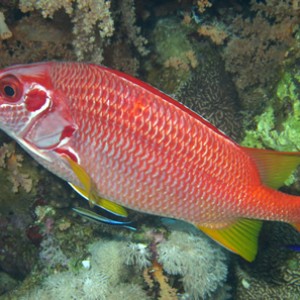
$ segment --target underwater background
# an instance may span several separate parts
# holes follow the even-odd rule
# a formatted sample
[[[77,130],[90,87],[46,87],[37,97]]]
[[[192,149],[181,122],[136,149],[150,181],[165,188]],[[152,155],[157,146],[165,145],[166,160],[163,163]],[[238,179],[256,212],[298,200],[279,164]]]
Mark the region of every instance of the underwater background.
[[[221,0],[144,1],[138,0],[47,0],[0,0],[0,68],[15,64],[54,60],[61,61],[83,61],[102,64],[135,76],[171,95],[207,119],[237,142],[245,146],[286,151],[300,151],[300,1],[276,0],[255,1]],[[78,195],[65,183],[37,164],[13,141],[1,131],[0,143],[0,299],[106,299],[110,300],[119,299],[196,299],[300,299],[300,235],[290,225],[277,222],[265,222],[259,239],[259,253],[252,264],[222,248],[192,226],[186,223],[131,211],[130,216],[137,230],[91,222],[77,215],[71,208],[79,206],[89,208],[88,203]],[[295,173],[281,190],[298,196],[300,192],[299,171]]]

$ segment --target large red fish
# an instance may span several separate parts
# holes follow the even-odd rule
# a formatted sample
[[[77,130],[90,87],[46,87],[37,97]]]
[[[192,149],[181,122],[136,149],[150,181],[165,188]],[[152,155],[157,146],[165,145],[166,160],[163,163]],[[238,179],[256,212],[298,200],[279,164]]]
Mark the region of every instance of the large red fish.
[[[200,116],[168,96],[139,80],[122,73],[97,65],[78,63],[60,63],[53,62],[14,66],[0,71],[0,128],[10,135],[38,161],[55,174],[73,184],[74,187],[90,195],[89,189],[94,189],[98,195],[107,199],[108,207],[111,201],[139,211],[180,219],[194,224],[220,243],[250,261],[254,259],[257,249],[257,238],[261,222],[251,219],[285,221],[297,226],[300,222],[300,197],[284,194],[272,188],[278,188],[300,162],[300,153],[281,153],[265,150],[247,149],[238,145]]]

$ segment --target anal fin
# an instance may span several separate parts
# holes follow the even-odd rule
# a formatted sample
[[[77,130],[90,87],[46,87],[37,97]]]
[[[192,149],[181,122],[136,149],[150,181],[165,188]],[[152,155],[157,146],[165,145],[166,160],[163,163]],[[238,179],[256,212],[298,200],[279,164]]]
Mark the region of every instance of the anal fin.
[[[255,258],[257,253],[258,245],[258,238],[260,230],[262,226],[262,221],[259,220],[241,219],[232,224],[223,228],[218,229],[205,227],[196,225],[198,228],[209,236],[214,240],[226,248],[242,257],[247,261],[252,262]]]

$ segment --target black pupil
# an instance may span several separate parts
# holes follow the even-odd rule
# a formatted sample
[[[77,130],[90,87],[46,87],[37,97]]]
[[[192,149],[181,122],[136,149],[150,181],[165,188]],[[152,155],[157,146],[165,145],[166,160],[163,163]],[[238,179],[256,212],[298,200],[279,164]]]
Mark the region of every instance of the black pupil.
[[[6,95],[7,96],[11,97],[15,95],[15,91],[12,87],[7,85],[7,86],[4,87],[4,91]]]

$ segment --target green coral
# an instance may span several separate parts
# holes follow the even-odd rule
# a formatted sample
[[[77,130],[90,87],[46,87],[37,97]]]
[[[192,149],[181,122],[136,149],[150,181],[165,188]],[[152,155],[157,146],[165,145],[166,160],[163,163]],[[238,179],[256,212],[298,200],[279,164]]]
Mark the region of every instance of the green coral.
[[[283,76],[277,87],[275,96],[262,114],[255,117],[256,128],[246,131],[246,134],[242,144],[248,147],[265,148],[274,149],[280,151],[300,151],[300,108],[299,95],[300,73],[295,66],[291,71],[287,71]]]
[[[196,68],[198,64],[196,53],[192,44],[189,39],[188,33],[190,32],[189,28],[181,23],[180,19],[171,17],[173,18],[167,18],[161,19],[157,22],[150,38],[150,42],[153,46],[153,50],[156,55],[155,65],[151,62],[145,66],[149,74],[146,80],[148,82],[168,93],[173,93],[178,86],[180,82],[185,82],[188,78],[191,70]]]

